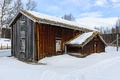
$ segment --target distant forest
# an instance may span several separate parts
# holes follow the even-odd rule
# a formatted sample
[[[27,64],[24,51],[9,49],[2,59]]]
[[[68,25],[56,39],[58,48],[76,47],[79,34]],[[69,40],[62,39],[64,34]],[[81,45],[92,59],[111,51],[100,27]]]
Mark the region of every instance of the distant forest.
[[[118,18],[118,20],[116,22],[115,26],[114,26],[111,28],[105,27],[107,28],[103,27],[95,27],[96,30],[100,31],[103,38],[108,44],[109,45],[114,45],[115,46],[116,45],[117,33],[119,36],[119,47],[120,45],[120,18]]]

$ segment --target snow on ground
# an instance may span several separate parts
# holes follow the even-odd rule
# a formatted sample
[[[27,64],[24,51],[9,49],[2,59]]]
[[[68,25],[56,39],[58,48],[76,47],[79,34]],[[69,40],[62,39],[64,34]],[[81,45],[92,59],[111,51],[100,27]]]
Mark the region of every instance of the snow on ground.
[[[12,49],[3,49],[5,50],[0,50],[0,57],[4,57],[11,56],[11,52],[10,54],[11,50]]]
[[[39,61],[39,63],[46,63],[46,65],[39,64],[37,65],[28,64],[20,61],[13,57],[8,57],[6,56],[10,56],[10,50],[0,50],[0,80],[120,80],[120,48],[118,52],[117,53],[116,48],[112,47],[107,47],[105,52],[97,54],[97,53],[90,55],[85,58],[77,58],[66,54],[57,56],[49,57],[47,57]]]

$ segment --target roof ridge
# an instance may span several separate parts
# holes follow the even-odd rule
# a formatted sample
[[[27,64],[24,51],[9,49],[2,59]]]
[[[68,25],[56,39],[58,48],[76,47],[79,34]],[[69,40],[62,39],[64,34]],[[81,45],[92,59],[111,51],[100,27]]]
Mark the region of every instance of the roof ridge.
[[[78,30],[89,31],[93,31],[93,30],[86,28],[85,28],[81,26],[80,25],[80,24],[76,22],[72,21],[69,21],[58,17],[52,16],[45,14],[33,11],[22,10],[20,11],[35,19],[35,21],[36,19],[38,23],[42,23],[43,22],[44,23],[45,22],[49,24],[50,24],[50,23],[54,25],[59,24],[59,26],[64,26],[66,28],[72,28]],[[46,16],[51,17],[51,19],[41,16],[43,17],[41,18],[42,17],[38,17],[38,15],[36,16],[31,13],[33,12],[34,13],[41,14]],[[56,18],[57,20],[52,19],[53,18]],[[61,21],[60,22],[60,20],[61,20]],[[62,22],[63,21],[65,22]],[[72,25],[72,23],[73,23],[73,24]],[[78,25],[78,24],[79,24],[79,25]]]

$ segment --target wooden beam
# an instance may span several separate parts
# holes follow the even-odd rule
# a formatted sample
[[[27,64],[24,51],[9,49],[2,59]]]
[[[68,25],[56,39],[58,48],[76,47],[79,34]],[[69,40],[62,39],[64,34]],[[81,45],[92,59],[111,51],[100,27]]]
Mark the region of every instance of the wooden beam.
[[[67,53],[67,46],[65,44],[65,53]]]

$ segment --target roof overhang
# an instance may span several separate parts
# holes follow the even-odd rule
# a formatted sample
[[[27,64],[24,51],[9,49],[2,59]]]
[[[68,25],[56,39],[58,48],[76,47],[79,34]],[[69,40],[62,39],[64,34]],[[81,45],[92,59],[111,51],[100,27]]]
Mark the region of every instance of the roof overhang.
[[[103,42],[106,47],[107,45],[107,44],[100,35],[99,32],[94,32],[92,36],[91,36],[87,39],[81,44],[71,44],[68,42],[65,44],[68,45],[77,47],[78,46],[79,47],[83,47],[93,39],[94,37],[98,35],[99,39]]]
[[[50,21],[51,20],[37,18],[37,17],[24,10],[20,10],[22,11],[19,11],[9,24],[8,26],[11,27],[12,23],[13,25],[14,23],[19,16],[23,14],[25,16],[34,22],[37,23],[47,24],[57,26],[71,29],[83,31],[87,32],[94,31],[86,28],[85,28],[72,25],[58,22]]]
[[[75,47],[82,47],[82,45],[80,44],[66,44],[64,45]]]

